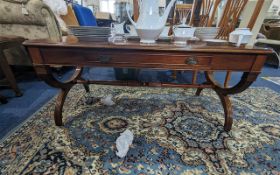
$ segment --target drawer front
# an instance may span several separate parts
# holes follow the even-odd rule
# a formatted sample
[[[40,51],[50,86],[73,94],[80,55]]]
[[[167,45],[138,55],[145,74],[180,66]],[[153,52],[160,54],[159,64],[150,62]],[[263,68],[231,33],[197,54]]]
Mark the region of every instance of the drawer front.
[[[195,69],[206,70],[221,70],[244,71],[250,71],[256,60],[256,55],[238,54],[210,54],[210,55],[203,53],[202,54],[196,53],[186,53],[188,54],[175,53],[173,54],[161,52],[133,51],[129,52],[120,50],[112,50],[108,51],[100,50],[79,49],[55,48],[49,49],[45,48],[40,50],[42,55],[44,65],[45,64],[67,65],[84,66],[109,67],[145,68],[162,69],[187,70]]]
[[[109,65],[113,64],[118,65],[132,65],[140,67],[154,68],[161,67],[176,67],[176,66],[181,68],[194,67],[209,67],[211,62],[211,57],[207,56],[189,55],[178,55],[156,54],[140,54],[136,55],[130,54],[123,54],[119,55],[105,54],[100,54],[100,55],[85,57],[87,63],[98,65]]]
[[[254,55],[248,55],[242,54],[244,55],[232,54],[218,54],[220,55],[215,55],[212,60],[211,67],[212,70],[223,70],[242,71],[250,71],[252,68],[256,60],[256,56]]]
[[[54,49],[50,52],[46,49],[47,50],[42,49],[41,51],[43,58],[45,64],[51,64],[74,65],[79,65],[83,66],[87,65],[89,66],[112,67],[123,67],[146,68],[159,68],[166,69],[166,68],[173,69],[191,69],[196,67],[201,68],[209,69],[211,64],[212,56],[197,55],[193,54],[187,55],[179,54],[145,53],[139,51],[131,53],[116,51],[104,52],[106,51],[95,51],[83,50],[79,52],[74,50],[64,49]]]

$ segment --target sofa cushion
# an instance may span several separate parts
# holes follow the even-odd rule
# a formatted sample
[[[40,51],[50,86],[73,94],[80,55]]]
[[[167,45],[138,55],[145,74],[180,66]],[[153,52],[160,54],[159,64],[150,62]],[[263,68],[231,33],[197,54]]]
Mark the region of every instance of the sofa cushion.
[[[13,24],[0,24],[0,28],[3,30],[0,30],[0,35],[5,36],[10,35],[14,35],[22,37],[28,39],[41,39],[50,38],[49,33],[46,26],[27,25]]]
[[[44,4],[39,0],[30,0],[25,6],[29,14],[27,15],[22,14],[22,4],[18,3],[14,3],[2,0],[0,0],[0,23],[3,24],[16,24],[35,25],[41,25],[41,26],[45,25],[45,22],[41,12],[43,8],[49,8],[48,6]]]

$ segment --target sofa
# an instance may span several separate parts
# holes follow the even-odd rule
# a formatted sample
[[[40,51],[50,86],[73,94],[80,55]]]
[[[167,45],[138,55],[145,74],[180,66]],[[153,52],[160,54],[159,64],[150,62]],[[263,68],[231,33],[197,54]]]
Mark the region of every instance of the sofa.
[[[0,36],[9,36],[9,35],[22,37],[26,39],[45,39],[47,38],[53,41],[62,41],[62,33],[59,26],[54,14],[49,7],[40,0],[0,0]],[[7,49],[4,53],[10,65],[31,65],[30,59],[25,52],[24,48],[21,45],[21,47]],[[23,10],[27,10],[28,14],[24,14]]]

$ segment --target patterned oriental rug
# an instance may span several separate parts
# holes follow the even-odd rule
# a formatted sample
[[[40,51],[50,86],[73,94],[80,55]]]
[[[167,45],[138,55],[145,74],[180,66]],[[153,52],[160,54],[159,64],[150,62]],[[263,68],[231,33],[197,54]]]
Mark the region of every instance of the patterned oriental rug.
[[[231,97],[233,103],[234,117],[234,124],[232,129],[229,133],[223,132],[223,110],[216,94],[210,90],[205,90],[199,98],[194,95],[195,89],[128,88],[124,87],[96,86],[92,84],[91,93],[86,94],[81,86],[75,86],[68,96],[64,109],[64,127],[56,127],[52,117],[53,113],[54,101],[50,102],[27,121],[15,132],[0,143],[0,174],[6,175],[27,174],[64,174],[68,175],[81,174],[122,175],[126,174],[137,175],[198,175],[211,174],[216,175],[223,174],[238,174],[242,175],[265,174],[280,175],[280,95],[273,91],[266,88],[251,88],[241,94]],[[133,132],[135,136],[133,143],[126,157],[122,159],[117,157],[115,153],[116,149],[115,144],[116,138],[127,128]],[[110,107],[100,104],[100,98],[112,94],[116,104]]]

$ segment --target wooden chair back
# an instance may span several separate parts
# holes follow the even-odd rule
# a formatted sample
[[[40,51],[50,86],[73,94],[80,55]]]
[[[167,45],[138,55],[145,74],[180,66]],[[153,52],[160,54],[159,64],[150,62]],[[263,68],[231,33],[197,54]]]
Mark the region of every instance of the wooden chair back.
[[[228,40],[229,35],[235,28],[238,22],[239,16],[240,18],[241,13],[248,1],[249,0],[230,0],[226,3],[222,18],[221,19],[218,25],[219,28],[220,26],[220,29],[216,38]]]
[[[79,26],[79,23],[77,19],[74,11],[72,7],[73,6],[69,4],[67,8],[68,13],[66,14],[68,15],[61,15],[62,20],[64,21],[67,26]]]
[[[179,20],[183,18],[183,17],[187,17],[187,21],[190,21],[186,23],[189,25],[192,25],[194,16],[193,13],[194,12],[193,8],[193,4],[176,4],[175,7],[175,12],[173,18],[173,24],[177,24],[181,22]]]
[[[273,0],[249,0],[249,1],[244,9],[244,11],[242,15],[242,20],[239,26],[239,28],[250,28],[253,34],[253,35],[250,41],[247,45],[248,46],[252,46],[255,44],[256,38],[260,30],[264,20],[267,14],[267,12],[271,5]]]
[[[139,15],[139,5],[138,0],[133,0],[133,10],[134,14],[133,14],[135,22],[136,20],[137,22]]]
[[[192,4],[176,4],[173,11],[173,16],[172,20],[170,24],[170,28],[169,35],[172,35],[173,33],[173,26],[179,23],[180,17],[181,16],[187,16],[187,25],[192,26],[194,21],[194,14],[197,3],[197,0],[194,0]]]
[[[213,23],[217,9],[221,1],[222,0],[202,0],[200,11],[200,20],[198,26],[201,27],[211,27]]]

